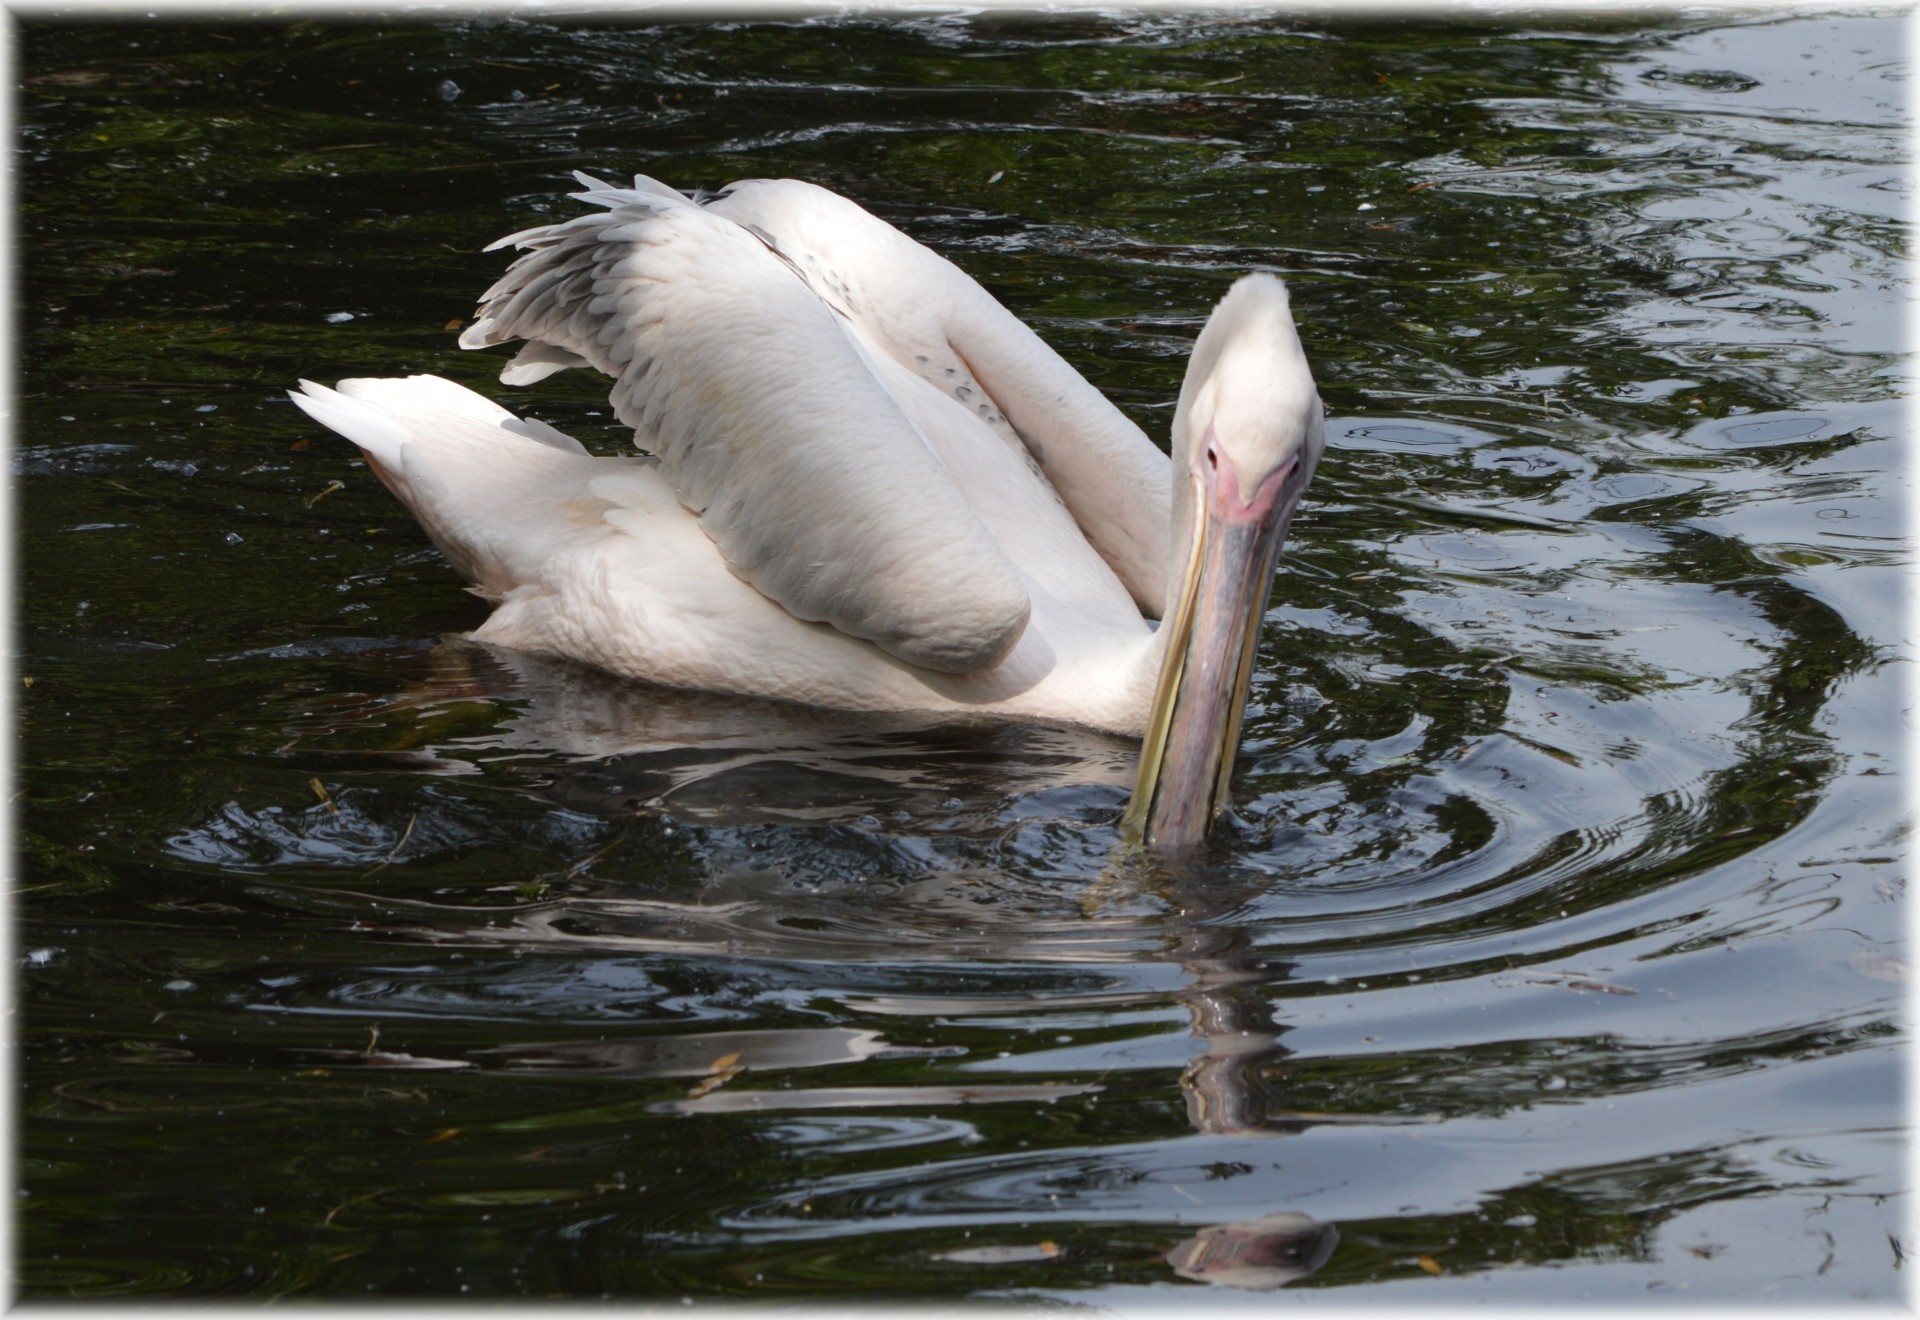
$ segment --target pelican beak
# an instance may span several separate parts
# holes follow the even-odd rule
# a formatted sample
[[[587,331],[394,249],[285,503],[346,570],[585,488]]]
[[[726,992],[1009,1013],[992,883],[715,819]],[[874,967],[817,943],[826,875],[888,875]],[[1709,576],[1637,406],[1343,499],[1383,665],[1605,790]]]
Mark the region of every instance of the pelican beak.
[[[1173,851],[1199,843],[1227,803],[1253,659],[1278,554],[1306,484],[1308,469],[1304,452],[1296,450],[1246,495],[1232,464],[1223,456],[1194,474],[1194,526],[1189,558],[1176,609],[1162,626],[1172,630],[1152,705],[1133,794],[1121,821],[1122,836],[1132,845]]]

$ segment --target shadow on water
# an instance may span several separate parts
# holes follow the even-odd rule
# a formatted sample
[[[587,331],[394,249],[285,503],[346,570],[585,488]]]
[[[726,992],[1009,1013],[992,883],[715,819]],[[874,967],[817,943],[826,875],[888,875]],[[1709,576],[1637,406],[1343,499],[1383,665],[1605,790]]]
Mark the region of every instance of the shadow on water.
[[[1910,1237],[1900,1161],[1905,952],[1903,407],[1904,20],[1869,14],[1340,23],[1159,13],[609,24],[494,15],[445,23],[22,23],[18,37],[22,376],[17,427],[17,1273],[23,1296],[921,1298],[1168,1307],[1199,1283],[1383,1302],[1898,1297]],[[1329,446],[1268,609],[1229,829],[1177,866],[1123,855],[1113,826],[1134,772],[1127,741],[1073,729],[876,719],[662,690],[460,640],[485,614],[361,465],[296,419],[280,391],[296,378],[434,370],[496,395],[495,361],[455,355],[451,330],[498,269],[484,242],[565,209],[556,181],[576,167],[710,185],[740,174],[802,175],[849,193],[977,275],[1159,437],[1192,332],[1231,272],[1286,273],[1329,412]],[[602,385],[560,376],[514,405],[615,452]]]

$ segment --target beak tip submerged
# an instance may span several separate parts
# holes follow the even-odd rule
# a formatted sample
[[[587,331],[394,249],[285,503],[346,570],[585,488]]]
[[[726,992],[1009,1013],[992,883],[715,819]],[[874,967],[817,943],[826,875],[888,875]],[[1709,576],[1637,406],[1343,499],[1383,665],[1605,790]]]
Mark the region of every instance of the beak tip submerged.
[[[1255,498],[1222,511],[1213,500],[1195,526],[1190,562],[1174,614],[1164,626],[1172,629],[1153,704],[1134,793],[1122,823],[1130,845],[1167,853],[1202,843],[1226,806],[1259,633],[1279,551],[1301,492],[1301,462],[1281,463],[1261,481]]]

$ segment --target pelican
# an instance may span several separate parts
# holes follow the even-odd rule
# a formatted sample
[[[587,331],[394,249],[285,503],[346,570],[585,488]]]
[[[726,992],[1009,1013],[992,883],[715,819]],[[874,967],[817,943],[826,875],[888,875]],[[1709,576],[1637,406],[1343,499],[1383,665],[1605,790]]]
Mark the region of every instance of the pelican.
[[[522,386],[569,367],[592,366],[613,378],[612,407],[643,452],[594,457],[576,440],[437,376],[344,380],[334,390],[304,380],[292,399],[315,420],[346,437],[494,611],[473,637],[495,645],[553,654],[654,683],[842,708],[1066,722],[1144,739],[1123,833],[1134,843],[1171,850],[1198,843],[1225,805],[1254,652],[1280,545],[1324,446],[1322,408],[1278,278],[1252,273],[1231,286],[1197,337],[1172,423],[1171,461],[1059,356],[958,268],[850,201],[804,181],[751,179],[693,198],[643,176],[627,189],[578,173],[589,213],[501,238],[523,252],[485,295],[461,347],[523,343],[500,380]]]

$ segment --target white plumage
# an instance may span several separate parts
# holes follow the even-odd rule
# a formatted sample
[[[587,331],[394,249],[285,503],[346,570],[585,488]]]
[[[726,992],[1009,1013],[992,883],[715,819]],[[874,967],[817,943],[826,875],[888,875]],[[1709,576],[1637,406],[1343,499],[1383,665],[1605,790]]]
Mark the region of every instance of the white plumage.
[[[1193,596],[1201,545],[1190,509],[1207,505],[1215,472],[1239,472],[1232,491],[1286,489],[1278,535],[1320,452],[1319,407],[1278,281],[1261,275],[1236,284],[1202,335],[1176,424],[1174,464],[1051,350],[957,268],[845,199],[798,181],[747,181],[695,202],[647,178],[624,190],[580,175],[597,212],[509,237],[526,252],[487,294],[462,346],[526,342],[501,379],[515,385],[583,364],[613,376],[613,407],[649,456],[592,457],[574,440],[435,376],[309,384],[293,397],[311,416],[352,440],[462,573],[498,605],[477,639],[571,658],[656,683],[858,709],[1041,718],[1136,734],[1147,730],[1163,668],[1172,635],[1185,647],[1192,621],[1156,633],[1143,618]],[[1259,588],[1242,606],[1233,643],[1257,627],[1273,556],[1266,550]]]

